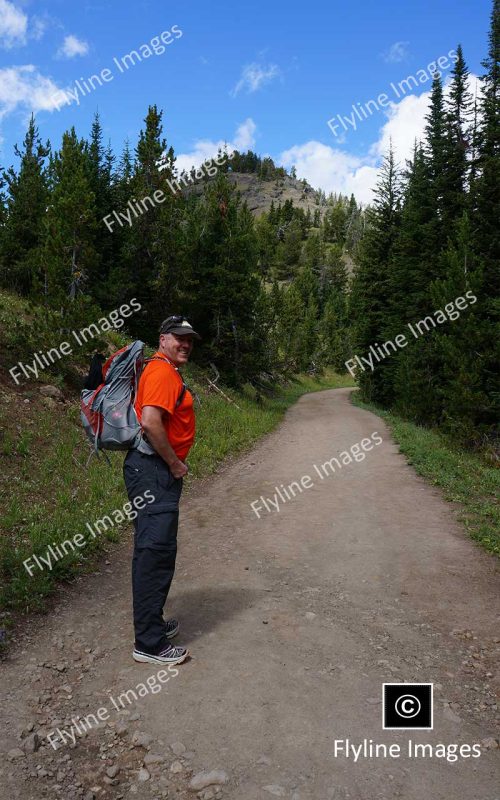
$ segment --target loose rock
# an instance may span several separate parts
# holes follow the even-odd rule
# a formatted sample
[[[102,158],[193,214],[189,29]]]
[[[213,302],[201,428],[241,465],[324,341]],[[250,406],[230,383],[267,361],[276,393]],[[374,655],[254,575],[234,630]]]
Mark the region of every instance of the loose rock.
[[[148,770],[144,768],[141,768],[138,774],[138,778],[139,782],[145,782],[149,780],[150,778],[150,774]]]
[[[144,760],[144,764],[146,765],[164,762],[166,760],[164,756],[160,754],[149,753],[145,756]]]
[[[212,785],[223,785],[227,783],[229,779],[229,777],[225,771],[221,770],[213,770],[211,771],[203,771],[195,775],[191,780],[189,784],[189,789],[192,791],[200,791]]]
[[[127,735],[128,731],[128,727],[124,720],[119,720],[117,724],[116,725],[115,731],[118,736],[123,738]]]
[[[500,742],[496,739],[493,737],[488,737],[482,740],[481,739],[481,744],[482,748],[487,750],[500,748]]]
[[[9,761],[13,761],[25,757],[25,752],[19,748],[12,748],[7,754],[7,758]]]
[[[37,733],[33,733],[26,738],[23,743],[23,748],[25,753],[30,754],[35,753],[40,747],[40,741],[39,737]]]
[[[197,796],[202,800],[213,800],[213,799],[216,795],[216,793],[213,787],[209,787],[199,792]]]
[[[40,392],[43,396],[52,398],[56,400],[62,400],[63,396],[61,391],[58,387],[51,385],[46,385],[41,387],[40,388]]]
[[[145,748],[149,747],[153,740],[152,736],[146,733],[139,731],[135,731],[132,737],[132,743],[136,748],[141,746]]]
[[[283,797],[286,795],[286,791],[283,786],[272,784],[274,785],[269,785],[262,787],[264,792],[265,791],[274,796],[279,797]]]
[[[106,773],[109,778],[115,778],[119,772],[119,767],[115,765],[112,765],[106,769]]]
[[[35,725],[32,721],[21,731],[21,737],[23,738],[27,737],[30,733],[34,731]]]

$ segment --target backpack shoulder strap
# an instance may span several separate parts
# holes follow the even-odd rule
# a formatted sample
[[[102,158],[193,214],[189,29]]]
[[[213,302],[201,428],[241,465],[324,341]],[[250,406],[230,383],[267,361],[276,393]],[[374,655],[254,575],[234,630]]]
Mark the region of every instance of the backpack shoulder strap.
[[[175,408],[179,407],[183,400],[186,392],[187,387],[188,388],[184,382],[184,380],[181,391],[181,392],[176,402],[175,407]]]
[[[185,393],[188,387],[187,386],[182,378],[178,369],[175,365],[166,358],[163,358],[159,356],[154,356],[150,358],[144,360],[145,367],[150,361],[160,361],[168,364],[172,366],[182,380],[182,386],[181,391],[177,400],[175,404],[175,408],[178,408],[184,399]]]
[[[167,364],[171,366],[177,372],[178,372],[178,368],[169,360],[165,357],[165,358],[158,356],[154,356],[144,360],[144,365],[146,365],[150,362],[155,361],[159,361]]]

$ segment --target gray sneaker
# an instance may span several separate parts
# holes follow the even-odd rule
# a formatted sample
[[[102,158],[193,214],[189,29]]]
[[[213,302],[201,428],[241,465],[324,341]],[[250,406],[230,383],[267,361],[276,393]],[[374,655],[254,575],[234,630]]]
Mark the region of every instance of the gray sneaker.
[[[181,647],[176,647],[171,645],[167,645],[157,654],[146,653],[134,648],[133,655],[133,659],[137,662],[142,663],[165,664],[178,664],[183,662],[189,655],[187,648]]]

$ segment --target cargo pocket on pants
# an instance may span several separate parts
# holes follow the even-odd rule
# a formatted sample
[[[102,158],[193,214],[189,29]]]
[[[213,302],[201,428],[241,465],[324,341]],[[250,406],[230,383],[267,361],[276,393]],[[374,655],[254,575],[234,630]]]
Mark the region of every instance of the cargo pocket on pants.
[[[174,502],[158,502],[142,510],[139,514],[137,520],[136,544],[137,548],[147,548],[163,550],[175,550],[177,545],[177,534],[179,513],[178,504]]]
[[[170,469],[166,463],[162,460],[155,462],[155,468],[157,485],[159,489],[164,490],[168,490],[174,485],[175,479]]]

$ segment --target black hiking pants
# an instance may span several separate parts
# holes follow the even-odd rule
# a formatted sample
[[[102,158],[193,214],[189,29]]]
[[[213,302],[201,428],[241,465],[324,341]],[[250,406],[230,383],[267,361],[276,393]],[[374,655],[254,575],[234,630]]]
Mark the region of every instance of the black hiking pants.
[[[163,609],[175,571],[179,506],[183,480],[174,478],[168,466],[160,456],[143,454],[136,450],[130,450],[124,461],[124,478],[130,502],[140,497],[144,498],[144,507],[136,511],[138,515],[134,521],[134,549],[132,567],[133,610],[136,648],[144,653],[157,654],[166,644]]]

